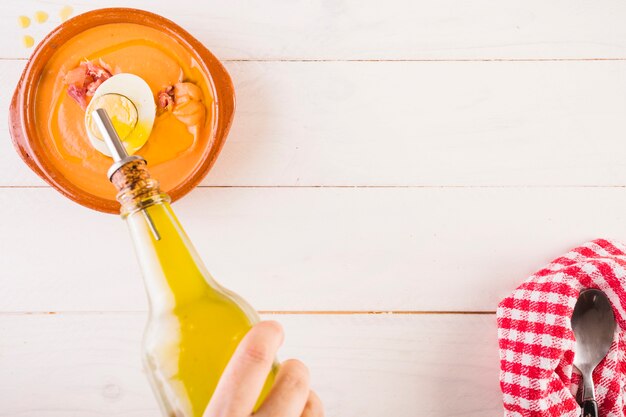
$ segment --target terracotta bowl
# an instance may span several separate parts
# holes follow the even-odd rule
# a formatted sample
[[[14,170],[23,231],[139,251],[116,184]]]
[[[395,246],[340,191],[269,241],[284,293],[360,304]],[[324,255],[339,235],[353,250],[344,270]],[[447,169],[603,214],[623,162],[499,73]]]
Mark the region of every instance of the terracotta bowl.
[[[35,127],[35,95],[38,81],[47,62],[61,45],[85,30],[101,25],[116,23],[131,23],[143,25],[156,29],[168,35],[189,51],[199,64],[202,71],[210,81],[208,87],[212,91],[214,100],[214,121],[212,130],[205,133],[211,136],[193,172],[172,188],[166,190],[174,202],[196,186],[205,177],[215,161],[223,145],[232,122],[235,102],[233,85],[229,75],[223,66],[214,55],[196,39],[175,23],[158,15],[141,10],[126,8],[109,8],[91,11],[68,20],[55,29],[36,47],[23,72],[17,86],[10,105],[10,133],[15,147],[21,157],[32,170],[53,187],[68,198],[82,205],[102,212],[119,213],[119,205],[116,200],[103,198],[85,191],[68,180],[42,150],[42,142]]]

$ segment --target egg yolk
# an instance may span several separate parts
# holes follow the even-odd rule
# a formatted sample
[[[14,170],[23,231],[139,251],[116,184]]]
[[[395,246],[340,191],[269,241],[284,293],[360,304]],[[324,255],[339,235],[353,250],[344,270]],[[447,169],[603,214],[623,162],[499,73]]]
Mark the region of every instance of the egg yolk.
[[[97,139],[104,140],[91,114],[95,110],[99,108],[105,109],[110,118],[113,125],[121,140],[125,140],[133,130],[137,124],[138,117],[138,113],[136,108],[132,101],[123,95],[110,93],[103,95],[93,99],[86,114],[87,124],[90,131]]]

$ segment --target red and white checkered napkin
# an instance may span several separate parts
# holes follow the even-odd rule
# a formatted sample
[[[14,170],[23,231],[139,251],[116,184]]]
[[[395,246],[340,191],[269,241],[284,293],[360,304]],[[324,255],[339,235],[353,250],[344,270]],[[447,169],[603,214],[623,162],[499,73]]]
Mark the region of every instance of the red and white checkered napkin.
[[[626,417],[625,384],[626,361],[625,357],[626,337],[622,329],[626,329],[626,247],[622,244],[605,240],[596,240],[579,247],[564,255],[533,275],[509,296],[499,304],[497,313],[498,331],[501,365],[500,381],[504,399],[505,417],[531,416],[580,417],[580,408],[576,400],[580,377],[572,365],[574,356],[574,335],[571,329],[571,316],[580,291],[586,288],[598,288],[606,293],[611,302],[618,325],[615,339],[607,356],[593,374],[599,411],[602,417]]]

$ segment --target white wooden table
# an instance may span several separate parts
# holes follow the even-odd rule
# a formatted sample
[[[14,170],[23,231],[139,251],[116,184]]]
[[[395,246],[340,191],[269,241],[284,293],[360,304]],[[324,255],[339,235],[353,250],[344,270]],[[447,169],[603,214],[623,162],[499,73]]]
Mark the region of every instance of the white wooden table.
[[[38,39],[59,23],[58,10],[69,4],[77,14],[95,7],[124,6],[143,8],[173,19],[206,44],[226,65],[235,82],[238,104],[234,126],[216,166],[200,187],[174,206],[214,277],[286,327],[287,341],[280,357],[298,356],[311,366],[313,382],[331,417],[501,416],[495,317],[495,304],[535,269],[573,246],[596,237],[626,239],[626,2],[525,1],[374,0],[60,1],[19,0],[0,4],[0,107],[5,109],[29,52],[19,38],[27,33]],[[147,302],[127,231],[118,217],[92,212],[63,198],[31,173],[12,150],[5,116],[0,121],[0,417],[155,417],[156,405],[140,366],[139,348]],[[16,17],[46,10],[51,21],[20,30]]]

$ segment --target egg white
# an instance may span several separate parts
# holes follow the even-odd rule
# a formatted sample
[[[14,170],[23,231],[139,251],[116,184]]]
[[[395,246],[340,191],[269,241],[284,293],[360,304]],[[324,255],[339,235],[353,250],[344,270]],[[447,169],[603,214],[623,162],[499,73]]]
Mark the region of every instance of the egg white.
[[[86,110],[84,120],[88,138],[95,149],[107,156],[111,155],[104,141],[94,135],[90,128],[91,118],[92,111],[96,110],[95,105],[97,98],[106,94],[115,94],[123,96],[131,101],[137,111],[137,122],[134,128],[125,138],[121,138],[129,155],[133,154],[145,144],[149,137],[153,126],[156,113],[156,106],[153,94],[148,84],[140,77],[134,74],[126,73],[120,73],[109,78],[100,85],[95,92]]]

